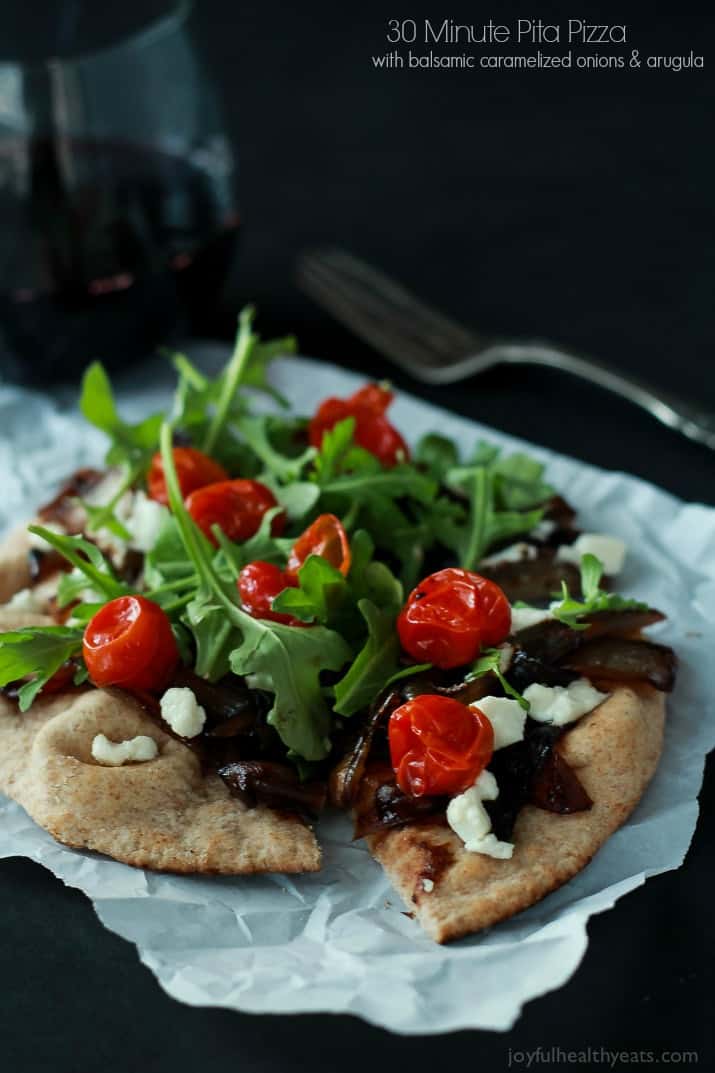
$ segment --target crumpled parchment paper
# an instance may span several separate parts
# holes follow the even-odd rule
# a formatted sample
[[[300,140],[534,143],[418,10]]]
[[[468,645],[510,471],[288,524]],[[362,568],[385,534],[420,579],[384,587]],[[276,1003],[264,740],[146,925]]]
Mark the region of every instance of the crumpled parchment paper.
[[[91,898],[103,925],[136,944],[140,957],[170,995],[188,1004],[275,1013],[318,1012],[351,1013],[400,1033],[435,1033],[464,1028],[508,1029],[525,1001],[564,984],[578,966],[587,945],[586,921],[653,875],[680,866],[694,830],[705,753],[715,745],[715,664],[711,652],[715,612],[715,510],[681,501],[632,476],[604,471],[526,444],[529,451],[548,462],[548,478],[579,510],[581,527],[622,536],[631,548],[621,587],[669,613],[669,620],[652,631],[654,638],[676,646],[682,663],[677,688],[670,703],[666,743],[658,774],[636,812],[574,880],[527,911],[487,932],[442,948],[431,942],[410,918],[361,843],[351,843],[349,823],[342,816],[321,821],[318,830],[326,861],[322,873],[304,877],[201,878],[147,874],[102,857],[63,848],[31,821],[20,807],[0,796],[0,857],[27,856]],[[103,437],[77,418],[72,395],[49,398],[6,385],[0,388],[0,467],[4,481],[0,526],[10,526],[29,514],[73,468],[102,458]],[[276,378],[299,412],[311,412],[320,396],[351,392],[360,381],[356,375],[302,358],[278,363]],[[402,394],[392,409],[396,423],[414,438],[436,429],[468,445],[486,436],[514,449],[524,444]],[[171,381],[163,367],[154,363],[118,382],[127,416],[166,406]],[[216,347],[204,347],[200,358],[209,368],[225,355]]]

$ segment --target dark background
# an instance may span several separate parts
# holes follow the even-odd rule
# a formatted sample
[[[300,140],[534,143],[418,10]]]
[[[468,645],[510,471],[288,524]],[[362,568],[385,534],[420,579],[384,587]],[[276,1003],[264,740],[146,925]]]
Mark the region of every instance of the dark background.
[[[293,285],[294,259],[306,245],[340,243],[378,264],[457,317],[487,332],[546,336],[591,352],[715,410],[713,287],[713,16],[617,16],[629,24],[629,44],[644,54],[705,54],[705,71],[376,71],[369,57],[383,51],[387,17],[421,17],[417,7],[395,11],[386,6],[301,5],[201,0],[195,25],[226,98],[229,126],[240,152],[244,229],[239,260],[211,331],[229,338],[236,307],[249,298],[259,304],[264,332],[295,331],[305,353],[358,367],[476,418],[607,467],[631,470],[685,497],[715,503],[712,454],[662,428],[629,405],[556,373],[496,371],[453,388],[424,389],[391,368],[319,312]],[[682,870],[652,880],[589,925],[590,947],[575,977],[558,992],[531,1003],[512,1032],[502,1035],[470,1032],[428,1039],[401,1039],[347,1017],[258,1017],[179,1006],[163,994],[130,946],[101,928],[86,900],[28,861],[0,861],[0,971],[5,982],[0,1020],[0,1065],[7,1070],[106,1071],[261,1070],[345,1071],[378,1064],[420,1070],[441,1066],[506,1069],[509,1048],[698,1050],[700,1069],[712,1067],[712,860],[707,847],[715,811],[711,765],[698,832]],[[447,6],[430,10],[432,19],[509,22],[520,14],[555,21],[572,15],[549,5],[527,12]],[[616,18],[588,9],[593,23]],[[464,983],[488,989],[488,978]]]

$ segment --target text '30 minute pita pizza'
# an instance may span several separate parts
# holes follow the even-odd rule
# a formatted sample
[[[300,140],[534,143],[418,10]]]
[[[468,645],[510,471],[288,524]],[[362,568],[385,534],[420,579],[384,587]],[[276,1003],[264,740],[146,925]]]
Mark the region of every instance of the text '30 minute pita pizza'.
[[[577,530],[573,509],[545,482],[541,464],[480,442],[468,458],[439,434],[423,438],[413,452],[386,415],[393,395],[384,385],[368,384],[348,398],[325,398],[309,420],[255,410],[256,396],[275,395],[265,376],[270,359],[293,348],[291,339],[262,343],[244,311],[232,359],[213,380],[176,354],[177,389],[169,410],[131,425],[120,417],[104,369],[94,364],[84,376],[80,409],[111,440],[104,468],[75,473],[31,525],[7,538],[0,567],[0,787],[59,841],[141,867],[180,872],[252,873],[314,871],[321,865],[314,825],[323,808],[343,808],[428,934],[442,942],[493,924],[532,904],[579,872],[637,804],[655,770],[662,747],[664,696],[674,684],[675,656],[642,634],[664,615],[611,590],[627,551],[620,539]]]

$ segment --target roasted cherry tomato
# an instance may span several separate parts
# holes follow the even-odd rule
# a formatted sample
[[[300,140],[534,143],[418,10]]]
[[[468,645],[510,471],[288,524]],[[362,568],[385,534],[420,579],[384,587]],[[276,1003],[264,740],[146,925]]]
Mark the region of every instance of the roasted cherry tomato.
[[[447,696],[423,694],[400,706],[390,716],[388,732],[391,759],[399,788],[414,797],[458,794],[472,785],[491,759],[494,739],[491,723],[483,713]]]
[[[346,399],[331,397],[323,400],[309,425],[309,439],[312,446],[320,447],[325,432],[331,429],[339,422],[349,417],[355,417],[355,442],[378,458],[385,467],[394,466],[400,458],[409,458],[409,449],[401,435],[388,420],[385,414],[393,398],[393,393],[377,384],[369,384]]]
[[[107,603],[94,615],[85,628],[83,643],[83,656],[92,682],[99,687],[115,685],[130,690],[157,692],[167,685],[179,661],[179,653],[168,616],[157,604],[141,596],[122,596]]]
[[[292,626],[306,626],[311,625],[288,614],[272,611],[272,602],[285,588],[295,586],[295,581],[287,576],[277,565],[262,561],[257,561],[249,564],[241,570],[237,584],[243,609],[253,617],[281,623]]]
[[[416,660],[430,662],[443,669],[461,666],[475,659],[481,647],[498,645],[508,636],[511,624],[510,604],[499,586],[475,573],[457,568],[448,568],[426,577],[411,593],[397,620],[398,632],[403,649]]]
[[[217,543],[211,529],[212,525],[218,525],[229,539],[236,542],[242,542],[254,535],[259,528],[264,514],[279,505],[272,492],[262,483],[248,479],[234,479],[204,486],[191,493],[186,500],[186,508],[193,519],[212,544]],[[284,513],[278,513],[272,521],[271,531],[274,536],[279,536],[285,527],[286,519]]]
[[[197,449],[189,447],[174,447],[173,452],[173,459],[182,496],[184,499],[195,490],[206,485],[226,480],[228,475],[221,465]],[[152,458],[147,479],[149,497],[164,505],[168,505],[168,496],[161,453],[157,452]]]
[[[341,521],[334,514],[322,514],[298,537],[292,549],[286,569],[287,576],[295,578],[301,566],[312,554],[325,559],[341,573],[347,577],[351,563],[351,553],[347,535]]]

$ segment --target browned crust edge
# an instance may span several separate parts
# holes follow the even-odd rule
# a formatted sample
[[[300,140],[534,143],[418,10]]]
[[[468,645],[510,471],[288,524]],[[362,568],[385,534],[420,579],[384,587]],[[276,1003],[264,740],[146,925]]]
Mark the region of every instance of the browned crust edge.
[[[623,824],[638,803],[654,773],[661,754],[665,713],[665,696],[648,687],[633,688],[615,685],[609,699],[565,734],[558,747],[575,770],[594,803],[592,810],[571,815],[555,815],[528,805],[520,814],[514,832],[515,851],[511,860],[499,860],[465,851],[461,841],[447,826],[415,826],[368,837],[368,847],[422,927],[436,942],[446,942],[494,925],[535,904],[581,871],[615,830]],[[424,891],[424,878],[434,882],[432,891]]]

